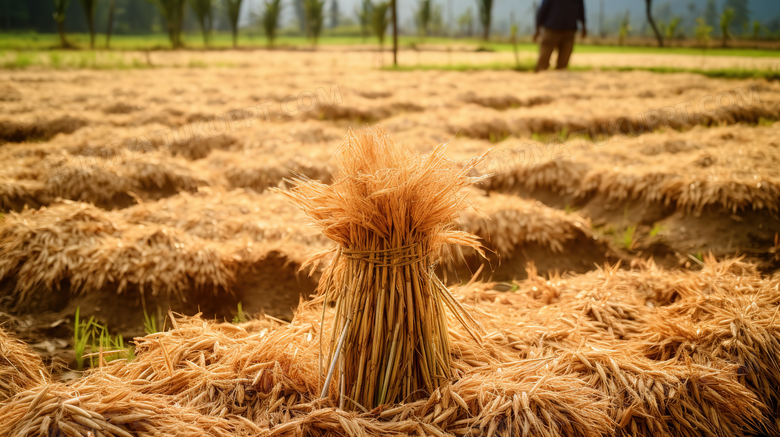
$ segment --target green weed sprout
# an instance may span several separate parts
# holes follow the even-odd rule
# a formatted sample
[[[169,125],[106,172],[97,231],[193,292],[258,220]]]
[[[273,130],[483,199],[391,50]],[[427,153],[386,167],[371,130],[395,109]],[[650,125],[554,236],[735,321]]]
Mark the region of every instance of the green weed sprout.
[[[623,245],[626,250],[631,250],[634,244],[634,235],[636,230],[636,226],[632,225],[627,227],[623,233],[622,242]]]
[[[83,323],[80,320],[80,307],[77,307],[75,316],[74,331],[74,350],[76,355],[77,369],[79,371],[83,370],[83,358],[86,345],[90,337],[90,333],[94,324],[94,317],[90,317],[88,321]]]
[[[238,312],[236,316],[234,316],[232,323],[234,324],[245,323],[247,320],[242,308],[242,304],[243,303],[239,302],[237,308],[238,306]]]
[[[650,237],[652,238],[656,237],[659,233],[666,230],[666,228],[662,226],[658,223],[655,223],[649,234]]]
[[[149,317],[145,309],[144,312],[144,330],[147,335],[153,334],[159,332],[157,328],[156,317]]]

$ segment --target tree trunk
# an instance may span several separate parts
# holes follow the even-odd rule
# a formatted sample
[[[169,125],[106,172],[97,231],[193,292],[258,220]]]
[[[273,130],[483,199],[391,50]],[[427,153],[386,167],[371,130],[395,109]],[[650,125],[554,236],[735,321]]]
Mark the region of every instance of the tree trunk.
[[[57,21],[58,32],[60,37],[61,43],[62,48],[70,48],[72,47],[68,41],[67,40],[65,34],[64,25],[64,21]]]
[[[178,5],[178,9],[176,13],[175,32],[176,48],[182,48],[183,46],[181,39],[182,26],[183,22],[184,15],[185,1],[184,0],[180,0]]]
[[[90,49],[94,50],[95,37],[94,22],[95,21],[89,21],[88,23],[88,27],[90,35]]]
[[[489,41],[490,27],[490,22],[488,19],[487,23],[485,23],[483,31],[483,38],[485,41]]]
[[[646,13],[648,21],[651,26],[658,41],[659,47],[663,47],[663,40],[662,36],[658,30],[655,23],[651,12],[652,0],[645,0],[646,4]]]
[[[198,21],[200,21],[200,25],[202,32],[204,47],[204,48],[208,48],[208,42],[206,25],[205,18],[202,18]]]
[[[237,48],[237,22],[236,25],[233,29],[232,34],[233,47],[234,49]]]
[[[114,13],[115,4],[115,0],[111,0],[109,8],[109,12],[108,23],[106,34],[106,49],[110,48],[110,40],[112,32]]]
[[[392,11],[393,33],[393,65],[397,67],[398,36],[397,11],[397,0],[392,0]]]

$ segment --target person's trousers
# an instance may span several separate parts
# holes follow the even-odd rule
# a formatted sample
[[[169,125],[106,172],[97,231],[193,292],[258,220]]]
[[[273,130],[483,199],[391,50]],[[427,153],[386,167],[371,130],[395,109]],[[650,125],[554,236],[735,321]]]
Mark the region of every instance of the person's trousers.
[[[557,49],[558,53],[556,69],[566,69],[568,64],[569,59],[572,52],[574,43],[576,30],[557,30],[545,28],[540,45],[539,57],[535,71],[542,71],[548,69],[550,57],[554,49]]]

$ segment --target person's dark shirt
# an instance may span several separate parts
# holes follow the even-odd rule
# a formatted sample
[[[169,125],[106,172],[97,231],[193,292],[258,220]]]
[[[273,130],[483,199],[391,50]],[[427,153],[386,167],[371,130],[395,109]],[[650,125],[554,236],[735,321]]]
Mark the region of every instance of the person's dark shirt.
[[[542,27],[555,30],[577,30],[577,21],[583,22],[583,28],[585,24],[585,19],[584,4],[583,0],[543,0],[537,12],[536,21],[537,30],[541,26]]]

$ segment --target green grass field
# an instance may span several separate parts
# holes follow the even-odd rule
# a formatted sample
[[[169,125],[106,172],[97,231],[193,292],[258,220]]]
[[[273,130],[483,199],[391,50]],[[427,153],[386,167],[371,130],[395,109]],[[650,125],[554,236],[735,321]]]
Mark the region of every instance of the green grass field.
[[[738,79],[753,79],[780,80],[780,70],[768,69],[750,69],[732,68],[710,69],[692,69],[669,67],[642,67],[638,66],[622,67],[611,67],[569,66],[568,71],[648,71],[658,73],[693,73],[715,78]],[[384,67],[383,70],[392,71],[503,71],[533,72],[535,64],[524,62],[519,64],[505,63],[496,63],[476,65],[472,64],[430,65],[405,65]]]
[[[688,47],[663,47],[598,45],[578,44],[574,51],[583,53],[665,54],[720,56],[769,57],[780,57],[780,51],[745,48],[710,48],[706,50]],[[412,48],[419,45],[430,45],[460,47],[469,46],[473,49],[479,48],[483,50],[504,52],[513,50],[512,44],[498,40],[487,43],[479,39],[430,37],[423,39],[412,36],[400,36],[399,45],[403,48]],[[59,47],[60,43],[58,34],[16,33],[0,33],[0,50],[45,50]],[[111,50],[170,50],[170,43],[166,34],[159,33],[147,35],[114,35],[111,39]],[[378,44],[376,37],[364,39],[357,36],[342,36],[327,33],[319,39],[319,45],[341,45]],[[263,48],[267,46],[266,36],[257,33],[241,32],[238,39],[239,48]],[[278,36],[275,45],[281,48],[299,48],[303,49],[311,47],[311,42],[301,36]],[[209,46],[212,49],[232,49],[232,36],[228,33],[220,32],[212,35]],[[203,37],[198,33],[184,33],[183,40],[187,49],[204,50]],[[68,34],[69,41],[82,49],[89,49],[89,34]],[[517,49],[522,52],[538,52],[538,45],[526,41],[518,44]],[[105,34],[99,34],[96,38],[96,49],[105,49]],[[385,42],[389,47],[390,37]],[[711,45],[718,45],[715,40]]]

